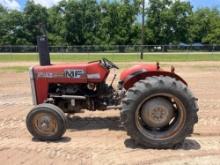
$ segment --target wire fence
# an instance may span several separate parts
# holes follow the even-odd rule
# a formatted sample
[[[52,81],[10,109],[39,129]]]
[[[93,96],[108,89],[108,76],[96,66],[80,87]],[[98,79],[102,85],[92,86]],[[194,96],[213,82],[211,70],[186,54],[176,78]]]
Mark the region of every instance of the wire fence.
[[[197,44],[187,45],[183,44],[185,45],[90,45],[70,46],[50,46],[49,48],[50,52],[57,53],[134,53],[142,51],[146,53],[155,52],[219,52],[220,50],[220,45],[207,45]],[[4,46],[0,46],[0,53],[34,53],[38,52],[38,47],[36,46],[19,45],[19,46],[6,45]]]

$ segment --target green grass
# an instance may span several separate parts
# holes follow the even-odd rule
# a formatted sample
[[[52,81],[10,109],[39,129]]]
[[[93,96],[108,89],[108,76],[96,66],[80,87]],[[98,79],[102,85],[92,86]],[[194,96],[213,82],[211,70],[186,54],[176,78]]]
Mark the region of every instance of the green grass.
[[[20,73],[28,71],[28,67],[22,66],[14,66],[12,67],[2,67],[0,68],[0,72],[5,72],[3,73],[8,72],[14,72],[12,73],[16,72],[14,73]]]
[[[107,54],[99,55],[89,54],[91,55],[81,54],[82,55],[76,54],[62,54],[60,55],[56,54],[52,54],[51,56],[51,60],[57,62],[81,62],[97,60],[102,59],[100,58],[105,57],[115,62],[136,62],[141,61],[138,54],[117,54],[111,55]],[[145,54],[144,57],[144,61],[153,62],[157,61],[164,62],[177,62],[198,61],[220,61],[220,54]],[[37,62],[38,60],[38,54],[37,54],[31,53],[33,54],[0,54],[0,62],[19,62],[28,61],[33,62]],[[27,66],[6,66],[8,65],[0,67],[0,73],[9,72],[18,73],[27,72],[29,67]],[[119,68],[126,68],[133,64],[130,63],[121,63]],[[198,66],[194,66],[196,67],[200,67],[204,69],[204,67]],[[163,64],[161,65],[165,66],[168,64]],[[210,68],[214,66],[208,66]],[[216,67],[212,68],[216,70]]]
[[[141,61],[140,58],[139,54],[101,54],[97,55],[93,54],[80,54],[82,55],[76,54],[52,54],[51,57],[51,61],[55,61],[74,62],[89,61],[101,59],[103,57],[105,57],[115,62],[126,62]],[[145,53],[143,62],[144,61],[154,62],[155,61],[168,62],[172,62],[203,61],[220,61],[220,54],[146,54]],[[38,55],[33,53],[29,54],[0,54],[0,62],[8,62],[27,61],[38,61]]]

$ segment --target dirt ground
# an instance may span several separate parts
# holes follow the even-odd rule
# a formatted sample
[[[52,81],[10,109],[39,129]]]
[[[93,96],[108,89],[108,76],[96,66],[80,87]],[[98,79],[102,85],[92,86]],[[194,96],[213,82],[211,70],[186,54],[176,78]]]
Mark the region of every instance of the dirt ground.
[[[164,63],[165,69],[170,65],[176,66],[176,72],[188,81],[190,87],[193,92],[199,99],[199,123],[195,126],[195,130],[193,135],[185,140],[182,146],[176,149],[163,150],[149,149],[145,149],[140,146],[136,146],[120,125],[119,118],[119,112],[114,110],[102,112],[88,112],[82,113],[69,117],[68,122],[69,127],[63,139],[55,142],[41,142],[34,140],[26,129],[25,122],[25,118],[27,114],[32,107],[31,93],[30,89],[28,73],[0,72],[0,160],[0,164],[76,164],[101,164],[165,164],[169,165],[176,164],[220,164],[220,62],[189,62],[187,63]],[[0,63],[0,67],[17,66],[30,66],[34,64],[26,62],[24,63]],[[123,64],[123,62],[118,64],[122,66],[130,66],[132,63]]]

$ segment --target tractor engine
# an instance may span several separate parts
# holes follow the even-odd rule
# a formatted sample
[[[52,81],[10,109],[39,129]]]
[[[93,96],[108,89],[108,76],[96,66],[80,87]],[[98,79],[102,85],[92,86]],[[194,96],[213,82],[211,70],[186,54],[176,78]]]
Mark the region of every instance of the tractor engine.
[[[49,87],[49,97],[46,102],[55,104],[56,105],[62,109],[65,113],[76,113],[83,109],[86,109],[94,111],[95,110],[101,110],[112,109],[117,108],[121,101],[121,91],[115,91],[113,87],[112,86],[105,83],[98,84],[90,83],[88,84],[50,84]]]

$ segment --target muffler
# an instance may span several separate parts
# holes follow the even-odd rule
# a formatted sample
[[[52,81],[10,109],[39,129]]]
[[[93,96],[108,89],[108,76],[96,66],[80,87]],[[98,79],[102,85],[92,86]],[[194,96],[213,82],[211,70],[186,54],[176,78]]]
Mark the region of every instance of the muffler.
[[[37,39],[37,43],[39,55],[39,61],[41,66],[44,66],[51,65],[50,60],[49,48],[48,44],[48,40],[46,36],[38,36]]]

